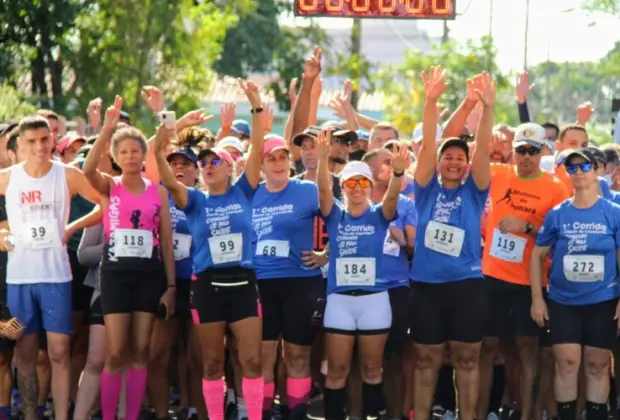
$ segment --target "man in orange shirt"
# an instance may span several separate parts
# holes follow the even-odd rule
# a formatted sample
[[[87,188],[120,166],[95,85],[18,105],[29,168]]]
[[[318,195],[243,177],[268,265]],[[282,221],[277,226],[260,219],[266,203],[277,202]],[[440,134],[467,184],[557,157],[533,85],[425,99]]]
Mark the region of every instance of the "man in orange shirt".
[[[545,129],[537,124],[528,123],[517,127],[513,147],[514,164],[493,164],[491,170],[492,178],[489,196],[490,198],[483,258],[483,272],[488,279],[489,299],[489,323],[481,354],[481,389],[477,417],[486,419],[492,378],[493,362],[498,350],[500,338],[510,340],[512,334],[516,335],[516,342],[521,362],[521,389],[528,392],[521,392],[521,420],[532,419],[533,400],[531,391],[537,371],[538,343],[540,329],[530,317],[531,297],[529,274],[530,259],[538,230],[542,225],[547,212],[567,198],[568,194],[562,182],[552,175],[540,169],[540,162],[545,144]]]

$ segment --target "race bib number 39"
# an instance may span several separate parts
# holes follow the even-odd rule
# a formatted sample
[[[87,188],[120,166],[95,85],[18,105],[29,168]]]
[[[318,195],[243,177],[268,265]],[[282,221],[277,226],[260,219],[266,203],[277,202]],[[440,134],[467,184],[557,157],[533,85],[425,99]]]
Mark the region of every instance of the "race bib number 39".
[[[525,248],[527,241],[526,239],[511,234],[503,233],[499,229],[494,229],[491,249],[489,254],[494,257],[508,262],[517,263],[522,263]]]
[[[191,236],[186,234],[174,233],[173,236],[173,244],[175,261],[178,261],[186,259],[190,257],[190,252],[192,240]]]
[[[54,247],[60,244],[60,239],[57,222],[54,218],[49,220],[44,220],[24,223],[20,226],[19,235],[19,242],[27,248],[33,250],[45,249]]]
[[[286,258],[289,256],[289,249],[290,251],[289,241],[275,240],[262,240],[257,242],[256,249],[256,255],[259,256],[273,257]]]
[[[565,277],[570,281],[579,282],[593,282],[602,281],[605,275],[604,256],[600,255],[565,255],[563,259],[563,269]]]
[[[116,229],[114,232],[114,236],[115,256],[119,258],[125,257],[140,258],[151,258],[153,251],[153,235],[151,231],[134,229]]]
[[[430,221],[427,226],[425,233],[424,243],[425,247],[440,253],[454,257],[459,257],[464,243],[465,232],[463,229],[434,221]]]
[[[234,233],[232,234],[222,235],[209,238],[209,246],[213,264],[221,264],[241,261],[243,250],[243,241],[241,233]]]
[[[336,282],[338,287],[347,286],[375,286],[375,258],[336,258]]]

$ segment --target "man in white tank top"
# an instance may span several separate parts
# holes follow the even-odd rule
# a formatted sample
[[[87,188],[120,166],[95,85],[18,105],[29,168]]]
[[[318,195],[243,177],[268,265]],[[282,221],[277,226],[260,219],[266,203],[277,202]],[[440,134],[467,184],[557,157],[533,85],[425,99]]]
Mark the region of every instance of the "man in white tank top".
[[[52,369],[52,394],[54,402],[54,417],[58,420],[66,420],[68,415],[70,384],[70,367],[69,348],[72,316],[71,293],[71,272],[66,249],[63,239],[68,221],[71,196],[79,194],[91,201],[98,202],[100,198],[87,182],[80,170],[52,160],[53,140],[47,120],[41,116],[25,117],[19,124],[19,141],[25,152],[26,158],[25,162],[0,171],[0,195],[5,195],[9,230],[0,230],[0,250],[10,251],[7,270],[7,302],[12,315],[21,321],[25,327],[24,335],[16,342],[15,357],[24,416],[28,420],[37,420],[37,395],[36,362],[38,348],[38,330],[42,328],[47,332],[48,351]]]

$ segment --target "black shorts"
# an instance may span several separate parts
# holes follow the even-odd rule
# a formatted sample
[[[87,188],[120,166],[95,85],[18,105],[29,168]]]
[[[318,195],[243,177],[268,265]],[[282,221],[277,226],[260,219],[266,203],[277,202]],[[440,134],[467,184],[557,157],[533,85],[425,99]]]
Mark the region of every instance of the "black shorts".
[[[614,319],[618,298],[598,303],[586,305],[564,305],[549,299],[548,305],[549,317],[552,344],[576,344],[609,350],[615,347],[617,336],[617,320]]]
[[[100,296],[102,311],[104,315],[119,313],[129,313],[136,312],[157,313],[161,296],[166,290],[166,281],[164,272],[160,271],[116,271],[109,270],[101,272],[100,286],[101,292]]]
[[[532,337],[540,337],[541,333],[541,329],[531,317],[531,288],[528,286],[511,283],[487,276],[488,302],[488,314],[485,337],[497,337],[503,340],[511,340],[513,336]],[[543,291],[546,297],[546,290]]]
[[[190,319],[191,315],[190,309],[191,279],[177,279],[176,285],[175,311],[174,316],[180,319]]]
[[[77,255],[77,251],[68,250],[69,259],[72,275],[72,281],[71,285],[72,289],[72,305],[73,311],[87,312],[90,306],[93,290],[91,287],[84,285],[84,282],[89,270],[89,268],[80,264]]]
[[[416,343],[430,345],[440,344],[450,341],[469,343],[481,342],[484,334],[484,324],[487,314],[487,295],[486,286],[487,282],[483,279],[469,279],[459,281],[440,284],[413,282],[410,308],[410,317],[411,339]]]
[[[390,300],[390,304],[392,312],[392,322],[388,337],[384,351],[386,353],[401,353],[407,338],[407,334],[409,327],[409,306],[410,290],[408,286],[401,286],[388,290]]]
[[[191,286],[191,313],[194,324],[200,324],[218,322],[233,323],[247,318],[260,316],[260,302],[256,282],[256,277],[254,271],[237,267],[222,269],[210,269],[194,277]],[[237,286],[224,286],[220,284],[232,283],[245,281],[245,284]]]
[[[101,296],[98,296],[92,303],[89,310],[88,315],[88,325],[104,325],[104,319],[101,302]]]
[[[326,299],[326,293],[322,276],[298,278],[267,279],[258,281],[258,285],[263,315],[263,341],[275,341],[282,337],[284,341],[301,346],[312,346],[315,341],[316,335],[322,323]]]

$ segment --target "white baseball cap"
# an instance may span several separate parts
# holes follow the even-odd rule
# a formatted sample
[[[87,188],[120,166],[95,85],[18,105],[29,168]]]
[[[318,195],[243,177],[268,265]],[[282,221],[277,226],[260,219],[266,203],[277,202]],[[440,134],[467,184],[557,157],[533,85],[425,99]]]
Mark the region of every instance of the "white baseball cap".
[[[413,141],[417,143],[418,142],[422,141],[423,135],[423,123],[418,123],[415,128],[413,134]],[[437,125],[436,137],[436,141],[438,141],[441,139],[443,130],[441,126]]]
[[[217,147],[223,149],[226,147],[232,147],[241,153],[245,152],[244,151],[244,147],[242,143],[237,137],[231,136],[227,136],[222,139],[218,142]]]
[[[365,163],[360,161],[352,161],[346,164],[339,176],[341,181],[345,181],[356,176],[361,176],[368,179],[368,180],[373,181],[372,173],[369,166]]]
[[[513,145],[514,148],[525,145],[528,145],[540,149],[547,145],[545,129],[540,125],[533,123],[526,123],[518,126],[516,129]]]

